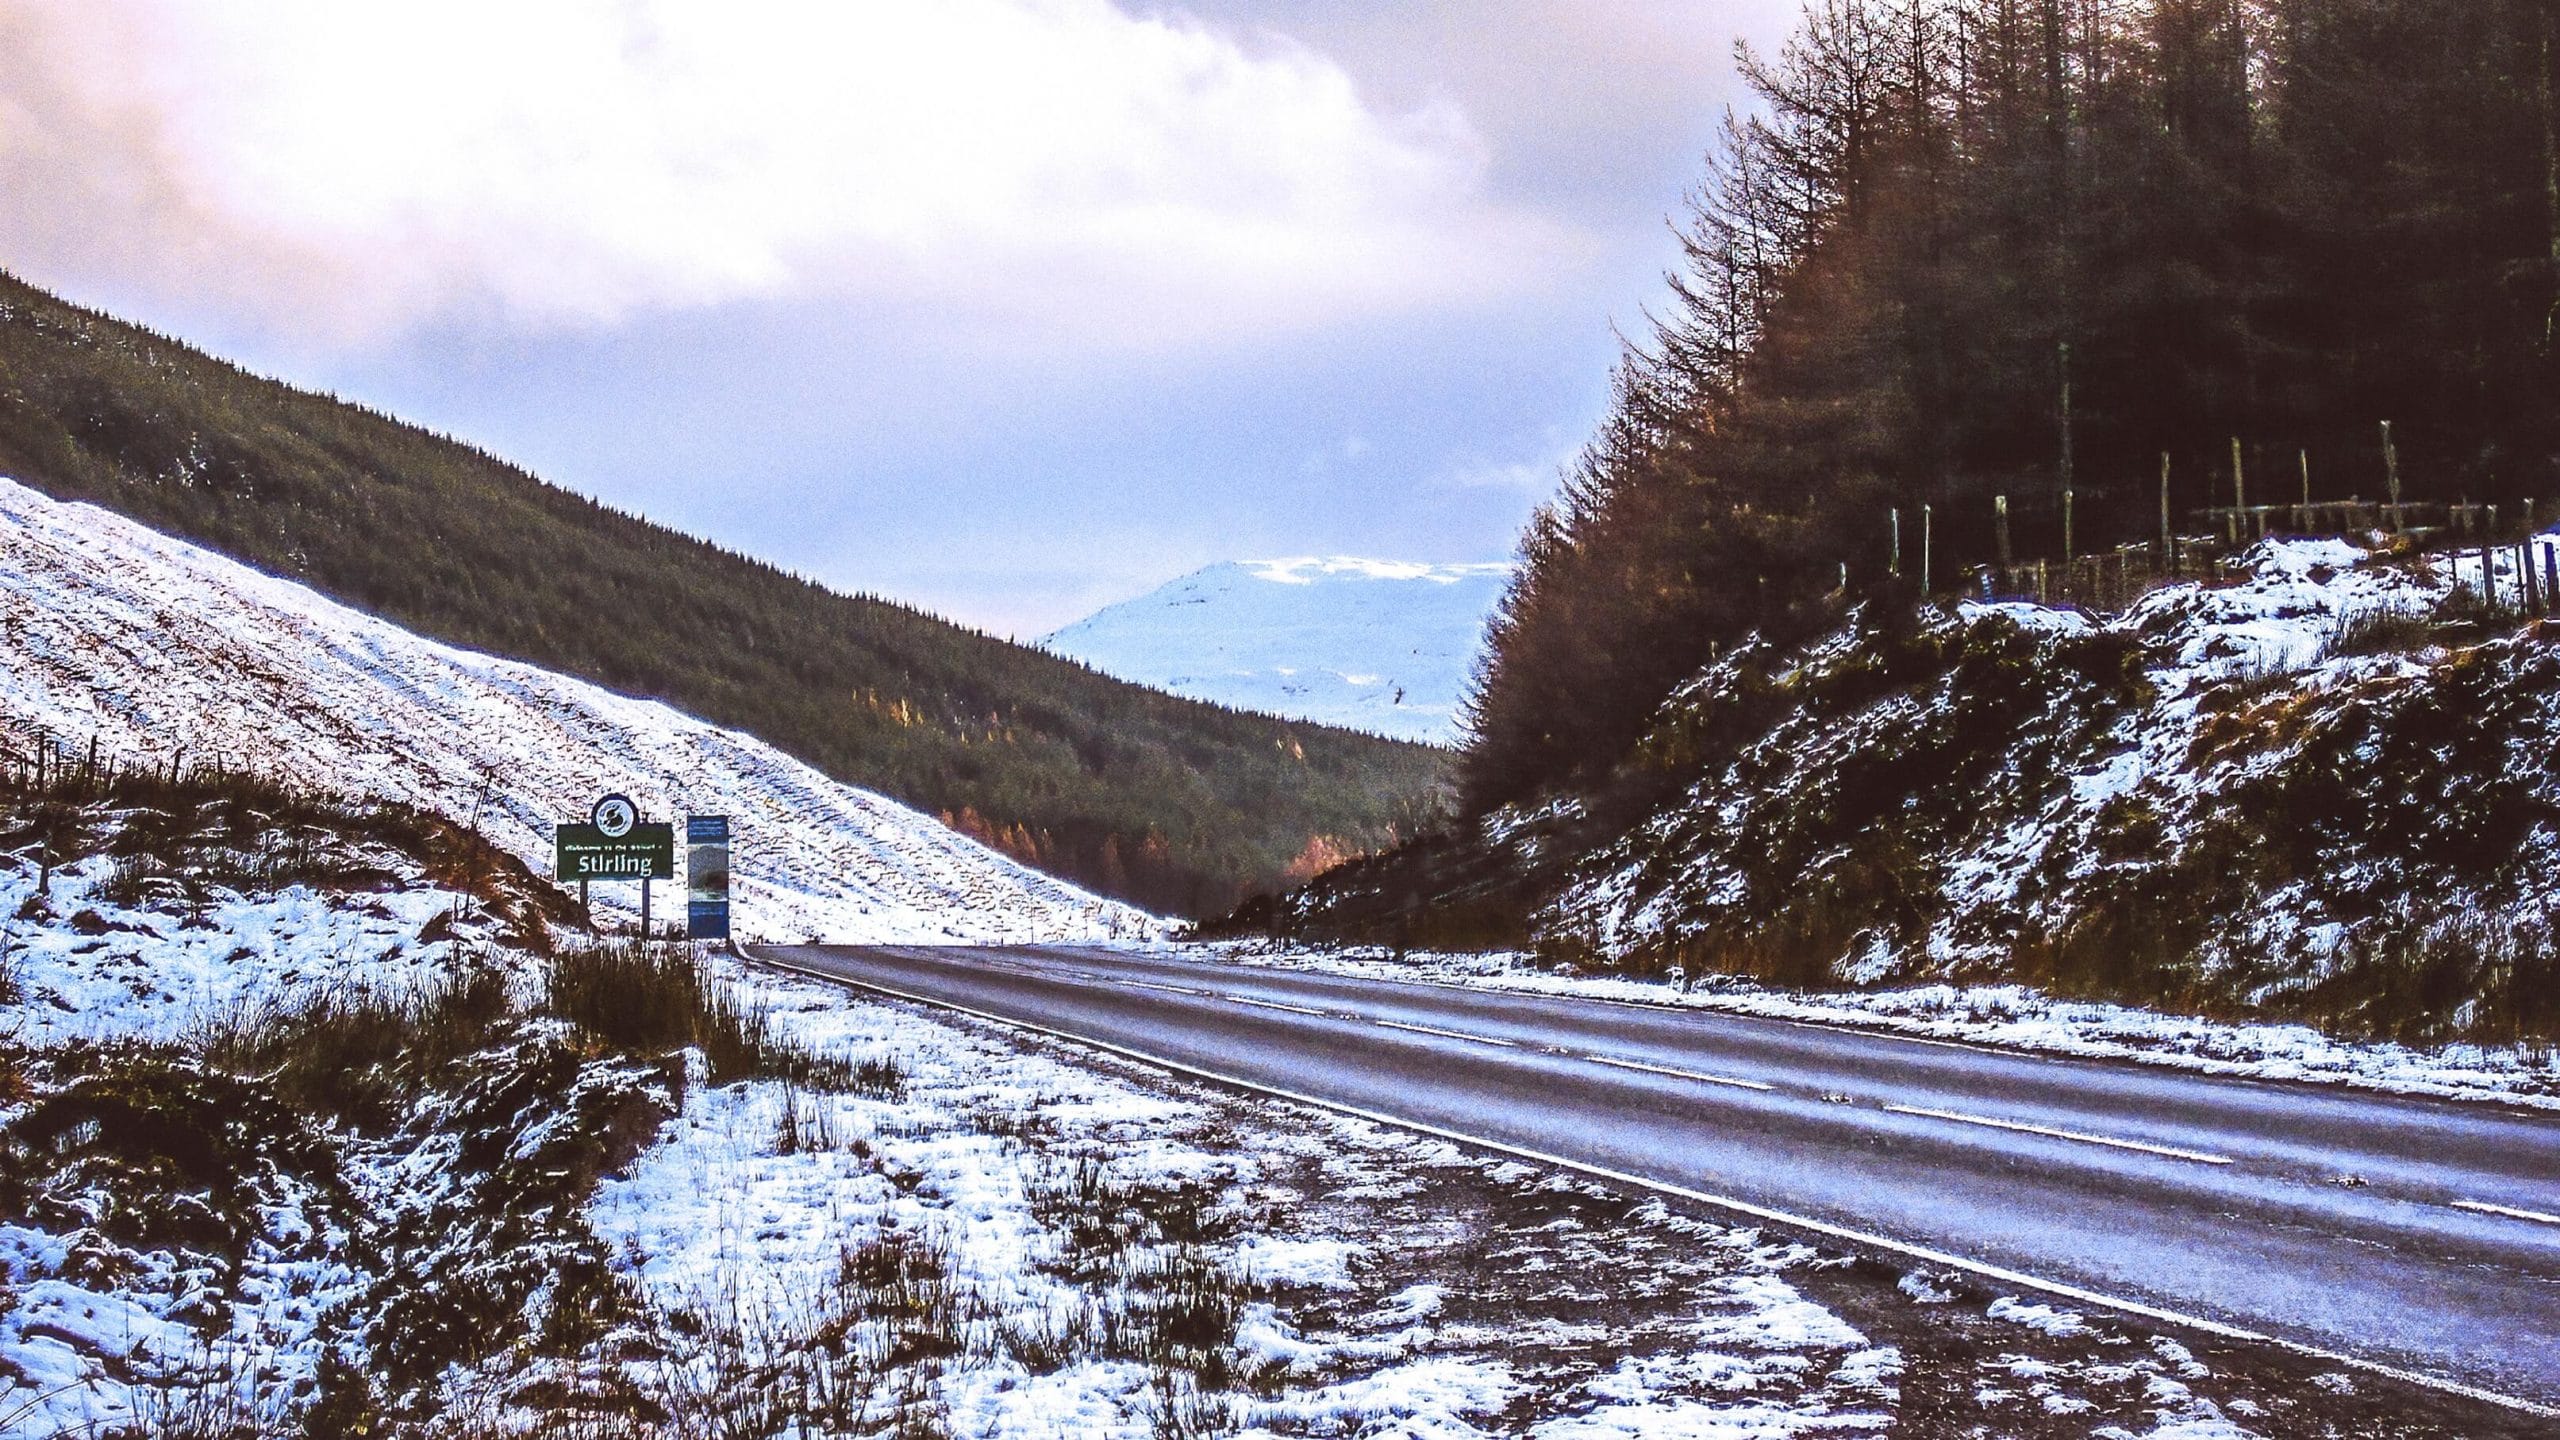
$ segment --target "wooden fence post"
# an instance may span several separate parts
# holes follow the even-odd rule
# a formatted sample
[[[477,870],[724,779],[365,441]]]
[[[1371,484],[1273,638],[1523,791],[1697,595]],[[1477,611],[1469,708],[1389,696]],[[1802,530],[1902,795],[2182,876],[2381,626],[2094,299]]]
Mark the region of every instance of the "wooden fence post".
[[[2392,437],[2392,422],[2385,420],[2381,422],[2382,443],[2386,465],[2388,497],[2392,510],[2392,528],[2396,534],[2404,528],[2402,509],[2402,488],[2395,447]]]
[[[1898,507],[1894,507],[1889,510],[1890,527],[1890,550],[1889,573],[1896,578],[1901,575],[1901,551],[1900,512]]]
[[[2159,502],[2160,533],[2163,556],[2168,556],[2172,550],[2172,517],[2170,492],[2171,458],[2169,451],[2161,454]]]
[[[1933,541],[1933,505],[1924,502],[1922,509],[1922,519],[1921,591],[1924,597],[1930,592],[1932,579]]]
[[[2074,414],[2071,365],[2072,353],[2069,341],[2058,342],[2057,354],[2060,385],[2060,426],[2059,485],[2067,494],[2075,482],[2075,457]]]
[[[2014,565],[2010,536],[2008,500],[2005,494],[1995,495],[1995,522],[1997,550],[2000,564],[2004,572]]]

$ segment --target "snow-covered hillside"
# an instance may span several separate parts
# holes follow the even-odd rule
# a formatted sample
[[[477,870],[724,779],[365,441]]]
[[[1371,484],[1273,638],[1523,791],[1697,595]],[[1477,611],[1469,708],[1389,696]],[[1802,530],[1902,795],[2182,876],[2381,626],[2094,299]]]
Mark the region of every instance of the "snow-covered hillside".
[[[2086,994],[2241,1009],[2423,1039],[2539,1032],[2551,1023],[2560,858],[2560,659],[2551,622],[2482,611],[2477,557],[2392,560],[2339,540],[2270,541],[2233,560],[2230,583],[2157,589],[2116,617],[2001,603],[1927,612],[1905,626],[1868,614],[1806,648],[1739,647],[1673,695],[1646,747],[1696,779],[1642,825],[1583,859],[1541,919],[1556,942],[1662,964],[1704,955],[1784,980],[2029,979]],[[2499,566],[2502,607],[2522,592],[2509,552]]]
[[[858,941],[1076,939],[1143,935],[1161,927],[1149,917],[1022,866],[878,795],[838,783],[748,736],[531,666],[443,646],[92,506],[64,504],[0,478],[0,736],[22,748],[40,734],[84,751],[93,738],[106,755],[214,757],[332,791],[399,799],[478,824],[502,846],[547,873],[553,823],[582,816],[598,794],[625,791],[653,818],[722,813],[732,817],[734,919],[743,937]],[[637,904],[636,885],[595,887],[599,911]],[[680,914],[681,892],[662,893],[660,916]],[[560,623],[613,624],[610,615]]]
[[[2020,982],[2070,997],[2254,1020],[2309,1021],[2332,1032],[2428,1045],[2560,1034],[2560,620],[2528,616],[2513,549],[2500,553],[2495,606],[2484,600],[2479,554],[2404,554],[2378,536],[2374,548],[2332,539],[2267,541],[2233,557],[2212,582],[2162,586],[2114,616],[2024,604],[1862,605],[1810,642],[1737,644],[1675,691],[1609,794],[1546,796],[1377,860],[1343,866],[1279,903],[1267,921],[1279,934],[1413,946],[1529,945],[1548,963],[1643,976],[1746,976],[1786,989]],[[2559,558],[2549,535],[2537,542],[2537,575]]]
[[[1509,563],[1435,565],[1335,557],[1223,563],[1211,566],[1059,630],[1042,641],[1046,648],[1122,679],[1234,707],[1441,745],[1457,739],[1457,713],[1487,622],[1512,572]]]

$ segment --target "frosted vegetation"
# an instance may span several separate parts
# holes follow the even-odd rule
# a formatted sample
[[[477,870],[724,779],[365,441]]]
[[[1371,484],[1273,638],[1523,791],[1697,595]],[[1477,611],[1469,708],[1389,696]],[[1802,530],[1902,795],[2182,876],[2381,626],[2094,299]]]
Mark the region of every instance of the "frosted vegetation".
[[[2318,1019],[2334,1028],[2415,1040],[2560,1037],[2560,957],[2548,878],[2560,864],[2560,669],[2539,634],[2486,623],[2445,562],[2377,563],[2344,542],[2272,542],[2240,560],[2240,584],[2160,589],[2115,618],[1973,603],[1910,624],[1860,623],[1793,653],[1744,647],[1673,696],[1646,747],[1697,778],[1678,802],[1585,861],[1545,914],[1553,943],[1658,966],[1721,959],[1782,983],[2003,977],[2106,998]]]
[[[1273,923],[1426,946],[1515,945],[1572,970],[1653,979],[1726,975],[1793,990],[2022,984],[2053,995],[2233,1020],[2307,1021],[2336,1036],[2501,1046],[2531,1059],[2560,1032],[2560,928],[2548,879],[2560,866],[2560,670],[2543,629],[2486,605],[2477,558],[2401,557],[2337,541],[2273,541],[2238,558],[2224,583],[2169,585],[2111,617],[2011,603],[1862,608],[1838,629],[1799,645],[1738,644],[1673,692],[1613,787],[1500,810],[1391,861],[1340,871],[1271,915]],[[2500,594],[2518,593],[2511,557],[2499,569]]]

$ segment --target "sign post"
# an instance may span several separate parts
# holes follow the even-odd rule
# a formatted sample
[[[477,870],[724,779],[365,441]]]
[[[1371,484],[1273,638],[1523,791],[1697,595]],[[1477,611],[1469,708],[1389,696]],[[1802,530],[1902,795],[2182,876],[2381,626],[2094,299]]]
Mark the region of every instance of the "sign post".
[[[637,808],[629,798],[616,794],[599,799],[587,824],[565,823],[555,827],[555,879],[579,882],[582,900],[591,881],[636,879],[642,882],[642,935],[646,939],[650,919],[651,881],[673,878],[673,825],[639,820]]]
[[[686,823],[688,897],[687,910],[687,938],[694,940],[727,940],[730,934],[729,900],[730,840],[727,816],[690,816]]]

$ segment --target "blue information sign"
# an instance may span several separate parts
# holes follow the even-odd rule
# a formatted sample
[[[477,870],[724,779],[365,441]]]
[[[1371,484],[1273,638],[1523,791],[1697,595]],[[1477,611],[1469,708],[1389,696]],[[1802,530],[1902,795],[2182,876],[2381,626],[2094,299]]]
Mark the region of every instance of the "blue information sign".
[[[726,940],[730,934],[729,899],[729,824],[727,816],[690,816],[686,822],[687,879],[688,883],[687,936],[695,940]]]

